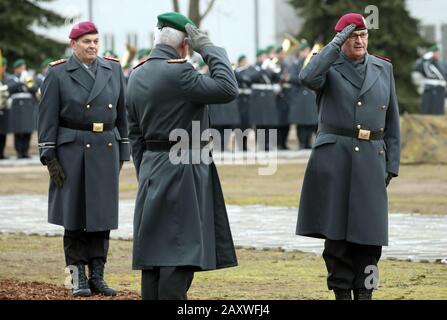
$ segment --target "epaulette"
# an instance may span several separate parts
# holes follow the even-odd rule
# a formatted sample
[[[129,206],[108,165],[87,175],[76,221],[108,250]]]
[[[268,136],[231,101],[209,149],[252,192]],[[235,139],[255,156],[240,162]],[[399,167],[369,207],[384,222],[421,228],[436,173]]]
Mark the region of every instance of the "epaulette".
[[[133,67],[133,70],[139,67],[149,60],[150,59],[145,59],[147,60],[144,60],[138,63],[137,65]]]
[[[166,63],[173,64],[179,64],[184,63],[188,60],[186,59],[171,59],[166,61],[168,62]]]
[[[60,59],[55,61],[54,61],[49,64],[50,68],[51,67],[67,62],[67,59]]]
[[[104,59],[111,60],[109,61],[114,61],[119,63],[121,61],[119,59],[109,56],[104,56]]]
[[[378,55],[373,54],[373,56],[377,57],[378,58],[386,61],[390,63],[391,63],[391,60],[389,58],[380,56]]]

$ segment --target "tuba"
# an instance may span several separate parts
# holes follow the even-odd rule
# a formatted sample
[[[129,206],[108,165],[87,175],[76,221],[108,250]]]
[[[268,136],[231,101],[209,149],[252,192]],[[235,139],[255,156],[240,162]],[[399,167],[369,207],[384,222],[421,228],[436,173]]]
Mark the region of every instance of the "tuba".
[[[303,68],[309,63],[313,55],[317,53],[323,48],[323,44],[319,42],[316,42],[309,53],[305,59],[303,64]]]
[[[283,51],[283,52],[287,55],[293,52],[299,47],[300,43],[300,41],[290,34],[289,33],[285,33],[284,36],[285,37],[282,43]]]

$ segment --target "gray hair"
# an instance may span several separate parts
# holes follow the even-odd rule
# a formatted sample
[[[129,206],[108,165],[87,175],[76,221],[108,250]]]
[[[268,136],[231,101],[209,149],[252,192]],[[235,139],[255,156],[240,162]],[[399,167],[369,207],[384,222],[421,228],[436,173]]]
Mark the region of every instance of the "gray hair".
[[[187,35],[183,32],[169,27],[164,27],[161,30],[156,27],[154,33],[154,43],[155,45],[159,44],[163,44],[168,45],[174,48],[178,48],[180,46]]]

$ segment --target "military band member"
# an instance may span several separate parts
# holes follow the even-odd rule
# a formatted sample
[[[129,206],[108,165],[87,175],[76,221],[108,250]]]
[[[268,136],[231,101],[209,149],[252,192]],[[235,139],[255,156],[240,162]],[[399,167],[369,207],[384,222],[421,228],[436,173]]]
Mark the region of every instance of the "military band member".
[[[116,295],[116,290],[110,288],[104,280],[104,267],[107,260],[110,230],[118,228],[118,192],[119,174],[124,161],[129,160],[130,155],[125,104],[125,90],[124,79],[119,62],[111,58],[105,59],[98,56],[99,44],[98,30],[94,23],[86,21],[77,23],[72,29],[69,36],[73,55],[67,60],[63,59],[52,63],[42,87],[42,98],[39,109],[38,137],[41,163],[47,167],[50,177],[48,222],[65,227],[63,240],[66,265],[76,269],[72,276],[78,275],[78,281],[74,281],[73,296],[88,296],[95,292],[111,296]],[[85,264],[89,269],[89,276],[86,275]]]
[[[430,49],[422,58],[417,61],[416,66],[416,71],[420,73],[423,78],[422,82],[423,88],[421,107],[421,114],[442,115],[445,113],[445,107],[446,85],[447,70],[440,60],[441,54],[438,46],[434,45]]]
[[[299,145],[299,149],[311,149],[311,144],[313,135],[317,130],[318,117],[316,101],[316,97],[315,92],[302,85],[299,79],[299,74],[303,67],[306,58],[310,52],[310,47],[307,42],[303,42],[299,47],[298,60],[291,63],[288,69],[288,82],[290,85],[290,90],[286,91],[287,100],[289,105],[289,123],[297,125],[297,136]]]
[[[18,59],[13,63],[14,72],[7,82],[9,94],[10,94],[11,108],[9,112],[9,132],[14,133],[14,144],[18,159],[26,159],[30,157],[29,152],[31,136],[35,128],[35,112],[37,104],[37,95],[38,87],[35,80],[27,70],[26,60],[22,59]]]
[[[148,60],[135,68],[130,77],[127,92],[127,99],[132,153],[139,184],[134,217],[133,269],[142,270],[142,299],[186,299],[195,272],[235,266],[237,261],[223,196],[215,165],[202,162],[195,164],[189,162],[176,164],[170,161],[170,149],[177,142],[169,140],[171,132],[182,128],[191,138],[193,121],[200,121],[200,133],[209,128],[208,114],[206,104],[221,104],[228,103],[237,97],[237,84],[230,62],[224,49],[214,46],[204,32],[197,29],[188,18],[178,13],[173,12],[159,15],[157,28],[155,32],[155,46]],[[185,58],[190,47],[201,55],[209,68],[210,76],[201,75]]]
[[[388,218],[387,187],[392,177],[398,176],[400,152],[399,114],[392,63],[367,53],[368,41],[368,32],[364,18],[359,14],[350,13],[341,17],[335,26],[336,36],[319,54],[315,55],[299,75],[303,84],[316,92],[319,109],[319,124],[318,132],[308,164],[303,185],[298,216],[297,235],[326,239],[323,255],[328,271],[327,283],[329,289],[334,291],[336,299],[353,299],[350,293],[354,292],[354,299],[371,299],[374,287],[377,283],[377,264],[381,256],[382,246],[388,245]]]

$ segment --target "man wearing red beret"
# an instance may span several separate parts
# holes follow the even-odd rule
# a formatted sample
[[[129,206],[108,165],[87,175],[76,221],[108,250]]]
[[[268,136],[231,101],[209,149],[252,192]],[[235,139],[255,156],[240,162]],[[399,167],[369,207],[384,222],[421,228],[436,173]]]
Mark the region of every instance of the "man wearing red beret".
[[[110,230],[118,228],[118,191],[119,175],[123,162],[129,160],[130,155],[125,104],[125,92],[124,77],[119,63],[116,59],[98,57],[99,43],[98,31],[94,23],[86,21],[75,24],[69,35],[73,55],[67,60],[63,59],[52,63],[41,89],[42,99],[39,108],[38,135],[41,163],[47,166],[50,175],[49,204],[48,222],[65,227],[64,248],[66,262],[73,274],[73,296],[88,296],[95,292],[107,295],[116,295],[116,291],[108,286],[104,279],[104,266],[107,259]],[[89,267],[89,280],[86,274],[85,265]]]
[[[351,300],[353,291],[355,300],[370,300],[378,282],[378,264],[383,246],[388,244],[388,209],[386,188],[392,178],[398,176],[400,153],[399,114],[392,65],[389,61],[369,54],[367,50],[369,37],[364,18],[359,14],[352,13],[342,16],[335,27],[336,37],[316,55],[300,73],[299,77],[303,84],[316,92],[319,115],[318,132],[308,164],[303,184],[298,215],[297,231],[299,235],[325,239],[324,258],[328,272],[327,283],[329,289],[334,291],[336,299]]]

